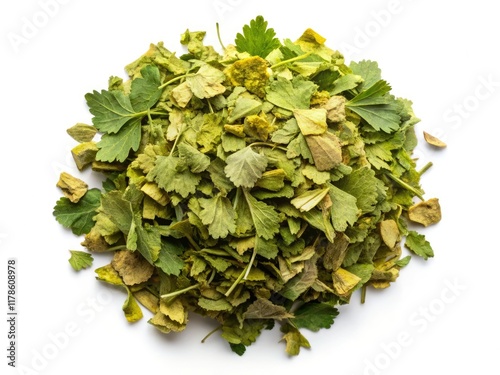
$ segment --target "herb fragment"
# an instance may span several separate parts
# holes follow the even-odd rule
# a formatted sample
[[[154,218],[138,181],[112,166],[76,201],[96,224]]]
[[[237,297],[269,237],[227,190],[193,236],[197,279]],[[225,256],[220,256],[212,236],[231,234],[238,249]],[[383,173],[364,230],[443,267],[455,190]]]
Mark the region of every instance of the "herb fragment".
[[[75,271],[78,271],[87,268],[91,266],[93,262],[93,258],[91,254],[81,251],[74,250],[70,250],[71,256],[69,260],[69,262],[72,267]]]

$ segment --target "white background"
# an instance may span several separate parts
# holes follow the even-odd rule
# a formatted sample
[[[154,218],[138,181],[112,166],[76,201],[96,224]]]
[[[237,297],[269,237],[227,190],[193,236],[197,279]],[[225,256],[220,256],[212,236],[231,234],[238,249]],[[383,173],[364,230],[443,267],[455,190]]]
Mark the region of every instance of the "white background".
[[[499,15],[491,0],[459,1],[404,0],[322,1],[267,1],[216,0],[166,1],[26,0],[1,2],[0,9],[0,109],[0,323],[0,373],[5,374],[137,374],[141,373],[214,374],[301,374],[319,371],[341,375],[494,373],[498,367],[498,344],[495,339],[500,332],[497,306],[499,251],[497,216],[500,208],[497,179],[500,132],[498,117],[500,89]],[[393,86],[393,94],[413,100],[415,113],[423,120],[416,126],[419,136],[424,129],[449,143],[446,149],[437,151],[421,142],[417,148],[419,163],[434,162],[422,181],[426,198],[439,197],[443,212],[443,222],[422,231],[433,246],[436,256],[428,262],[415,258],[388,290],[368,293],[366,304],[360,306],[357,295],[341,311],[332,328],[318,333],[304,332],[313,348],[288,359],[278,329],[266,331],[242,358],[234,354],[217,334],[201,345],[200,340],[215,325],[193,316],[185,332],[166,336],[159,333],[145,319],[129,326],[120,310],[126,294],[97,282],[91,269],[75,273],[68,264],[68,249],[80,249],[80,239],[61,227],[52,216],[52,209],[61,192],[54,186],[62,169],[79,176],[69,154],[75,143],[65,131],[77,122],[91,122],[83,94],[106,88],[109,75],[124,76],[123,67],[147,50],[150,42],[164,41],[168,49],[182,53],[178,38],[186,29],[207,31],[206,43],[218,48],[215,25],[219,21],[223,42],[229,45],[244,25],[261,13],[280,38],[296,39],[310,26],[327,39],[327,45],[344,53],[351,60],[369,59],[378,61],[385,79]],[[18,282],[17,370],[7,367],[7,258],[17,258]],[[93,268],[107,263],[109,258],[96,256]],[[92,182],[87,172],[81,178]]]

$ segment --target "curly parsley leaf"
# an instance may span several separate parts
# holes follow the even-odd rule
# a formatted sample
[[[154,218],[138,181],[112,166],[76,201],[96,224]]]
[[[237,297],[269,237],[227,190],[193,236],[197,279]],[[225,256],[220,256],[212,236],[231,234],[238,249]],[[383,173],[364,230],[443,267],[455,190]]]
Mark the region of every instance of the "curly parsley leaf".
[[[238,52],[246,52],[253,56],[259,56],[264,58],[272,51],[281,46],[281,42],[275,37],[276,34],[273,28],[267,28],[268,24],[261,15],[250,21],[250,24],[243,27],[243,34],[238,33],[235,40],[235,44]]]

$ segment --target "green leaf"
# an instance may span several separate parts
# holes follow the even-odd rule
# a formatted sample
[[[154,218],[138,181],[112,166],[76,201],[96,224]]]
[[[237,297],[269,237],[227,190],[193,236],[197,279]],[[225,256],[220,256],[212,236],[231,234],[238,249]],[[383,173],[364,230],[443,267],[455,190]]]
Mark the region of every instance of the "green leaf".
[[[288,144],[300,133],[300,129],[297,122],[296,118],[292,118],[284,124],[282,128],[274,132],[271,138],[273,142],[284,144]]]
[[[202,210],[200,213],[200,218],[205,225],[208,225],[208,229],[211,236],[216,239],[221,238],[225,238],[230,233],[234,233],[236,229],[235,219],[236,221],[236,213],[231,204],[231,202],[228,198],[219,195],[208,199],[200,198],[199,200]]]
[[[248,146],[228,156],[226,160],[226,166],[224,170],[227,176],[237,187],[241,186],[249,188],[253,187],[256,181],[261,177],[267,166],[268,162],[267,157],[254,151],[251,146]]]
[[[132,293],[129,288],[125,286],[127,290],[127,298],[124,302],[122,309],[128,322],[132,323],[142,319],[143,315],[142,311],[140,307]]]
[[[306,80],[300,76],[296,76],[291,80],[279,76],[276,80],[272,82],[266,90],[267,94],[266,99],[273,104],[279,107],[292,111],[295,109],[309,109],[312,95],[317,90],[317,85],[310,81]]]
[[[137,111],[144,111],[152,107],[157,102],[161,95],[162,91],[159,87],[161,83],[159,70],[156,66],[148,65],[141,69],[141,75],[142,77],[134,79],[131,84],[131,91],[129,96],[132,107]]]
[[[269,240],[273,238],[275,233],[279,232],[280,219],[278,213],[274,209],[274,208],[261,201],[259,201],[255,198],[246,189],[243,190],[245,199],[247,203],[257,236],[262,237]],[[237,210],[237,214],[240,215],[240,214]]]
[[[134,217],[127,238],[127,248],[133,251],[138,250],[141,254],[150,264],[154,264],[158,258],[161,248],[161,239],[159,231],[157,227],[154,227],[147,223],[143,224],[140,213],[134,214]]]
[[[139,147],[141,139],[141,121],[137,118],[129,122],[116,133],[112,134],[108,133],[104,134],[101,139],[97,144],[98,150],[96,157],[97,160],[107,162],[111,162],[115,161],[124,162],[128,157],[131,150],[137,151]]]
[[[71,256],[69,260],[69,262],[72,267],[75,271],[78,271],[82,269],[87,268],[91,266],[93,262],[93,258],[91,254],[82,251],[70,250]]]
[[[358,219],[358,208],[356,204],[356,198],[333,185],[330,185],[330,196],[332,203],[331,214],[333,227],[337,231],[341,232],[345,231],[349,224],[352,226]]]
[[[402,258],[395,262],[395,265],[402,268],[406,266],[410,263],[411,259],[411,255],[410,257],[409,255],[403,258]]]
[[[204,309],[206,310],[213,311],[230,311],[234,308],[233,307],[227,300],[223,298],[216,300],[201,297],[198,301],[198,305]]]
[[[265,327],[264,321],[258,320],[244,320],[240,325],[240,322],[234,318],[225,320],[222,326],[222,337],[231,344],[242,344],[248,346],[255,342],[257,338]]]
[[[279,320],[291,318],[294,316],[288,312],[284,306],[276,305],[267,299],[262,298],[258,298],[249,306],[243,315],[243,319],[274,319]]]
[[[386,133],[391,133],[399,128],[401,120],[400,113],[402,109],[402,105],[392,95],[385,95],[392,89],[386,82],[381,80],[359,94],[348,102],[346,104],[351,110],[360,116],[374,129],[378,131],[381,130]]]
[[[93,218],[97,213],[97,209],[100,205],[101,194],[100,189],[89,189],[85,195],[80,199],[78,203],[72,203],[68,198],[64,197],[61,198],[57,201],[53,211],[53,214],[58,222],[66,228],[70,228],[75,235],[81,235],[90,232],[95,223]]]
[[[339,77],[333,84],[333,89],[329,91],[331,96],[337,95],[345,91],[354,89],[364,80],[360,76],[353,74],[349,74]]]
[[[132,105],[129,97],[125,95],[122,91],[110,91],[102,90],[100,93],[94,90],[93,93],[87,93],[85,97],[90,113],[94,115],[92,119],[93,124],[99,131],[109,133],[116,133],[131,119],[137,116],[137,114]]]
[[[210,165],[210,158],[204,154],[194,147],[184,142],[178,144],[177,148],[179,152],[179,156],[186,164],[193,173],[200,173],[206,170]]]
[[[179,162],[180,162],[180,158],[172,156],[158,156],[156,160],[155,165],[152,170],[148,173],[147,178],[148,180],[156,182],[160,188],[165,189],[165,191],[170,192],[174,191],[179,194],[184,198],[196,192],[196,187],[202,178],[198,174],[194,174],[188,169],[183,169]]]
[[[377,62],[372,61],[368,60],[363,60],[359,62],[352,61],[349,66],[349,67],[355,75],[361,76],[363,78],[363,82],[360,86],[359,89],[363,91],[369,88],[376,83],[381,80],[381,71],[379,67]]]
[[[386,190],[384,183],[375,176],[375,172],[370,168],[366,167],[361,167],[363,168],[356,169],[350,174],[344,177],[339,181],[335,185],[356,198],[356,204],[363,214],[364,213],[372,212],[380,197],[380,192]]]
[[[192,76],[187,76],[185,81],[195,96],[201,99],[207,98],[211,98],[217,95],[224,93],[226,89],[222,83],[226,78],[223,72],[207,64],[203,64],[200,68],[197,73]]]
[[[180,256],[184,252],[184,248],[181,243],[171,239],[163,239],[161,242],[161,248],[157,259],[155,265],[168,275],[172,275],[179,276],[180,272],[184,266],[184,262]]]
[[[294,356],[299,354],[301,348],[309,349],[311,346],[307,339],[301,334],[299,330],[290,324],[285,324],[281,326],[281,330],[284,334],[283,339],[286,343],[286,350],[287,354]]]
[[[349,107],[365,106],[369,105],[390,104],[391,100],[390,96],[384,95],[390,92],[391,88],[387,82],[383,80],[380,80],[356,96],[348,102]]]
[[[281,46],[279,39],[275,38],[275,31],[271,28],[267,28],[268,24],[261,15],[250,21],[250,24],[243,27],[243,34],[238,33],[235,40],[235,44],[238,52],[246,52],[254,56],[259,56],[264,58],[273,50]]]
[[[241,356],[245,353],[246,349],[246,346],[242,344],[233,344],[231,343],[229,344],[232,351],[240,356]]]
[[[128,234],[133,220],[133,214],[132,207],[130,202],[123,198],[122,192],[114,190],[102,195],[100,212],[109,218],[113,224],[115,224],[121,232]]]
[[[328,126],[326,122],[327,114],[326,110],[323,108],[316,108],[312,109],[297,109],[293,110],[293,113],[301,132],[304,136],[313,135],[320,135],[326,132]]]
[[[302,272],[295,276],[285,284],[283,288],[279,292],[282,296],[292,301],[296,300],[307,290],[313,285],[318,276],[318,271],[315,262],[317,257],[314,257],[304,262],[304,268]]]
[[[339,314],[338,310],[334,307],[328,304],[324,303],[309,302],[299,307],[294,313],[294,318],[290,319],[297,328],[305,328],[315,332],[319,331],[322,328],[330,328],[334,322],[335,317]]]
[[[429,258],[434,256],[433,250],[430,244],[426,239],[424,235],[420,234],[415,231],[409,231],[405,241],[405,246],[417,255],[421,257],[425,260]]]

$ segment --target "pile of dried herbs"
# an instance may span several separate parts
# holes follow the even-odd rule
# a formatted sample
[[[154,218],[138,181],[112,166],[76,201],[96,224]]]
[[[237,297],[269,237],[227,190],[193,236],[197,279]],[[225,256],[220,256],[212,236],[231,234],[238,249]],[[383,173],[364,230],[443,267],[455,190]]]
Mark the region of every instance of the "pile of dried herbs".
[[[424,200],[420,179],[412,153],[417,143],[414,126],[418,121],[408,100],[394,97],[377,64],[369,60],[345,65],[342,54],[325,46],[325,39],[309,28],[297,41],[278,40],[261,15],[245,26],[233,45],[224,47],[222,55],[203,43],[205,33],[185,31],[180,40],[188,51],[179,58],[159,42],[125,68],[129,78],[110,77],[108,89],[85,94],[93,125],[77,124],[67,131],[79,144],[71,150],[79,171],[89,168],[106,176],[101,189],[91,188],[80,179],[63,172],[58,184],[65,196],[57,202],[53,213],[58,222],[84,238],[82,244],[90,253],[113,252],[111,264],[96,269],[97,279],[123,288],[128,295],[122,309],[131,323],[144,317],[140,305],[151,311],[150,324],[165,333],[185,330],[190,312],[216,319],[222,336],[233,351],[241,355],[263,330],[280,323],[287,351],[291,356],[310,346],[301,329],[314,331],[331,326],[338,312],[335,306],[348,303],[354,291],[362,288],[363,299],[367,287],[386,288],[397,279],[400,269],[410,262],[410,256],[402,256],[402,243],[413,253],[426,259],[434,253],[425,236],[409,229],[412,221],[426,226],[441,220],[438,199]],[[89,252],[72,250],[70,264],[77,270],[91,266],[93,258]]]

